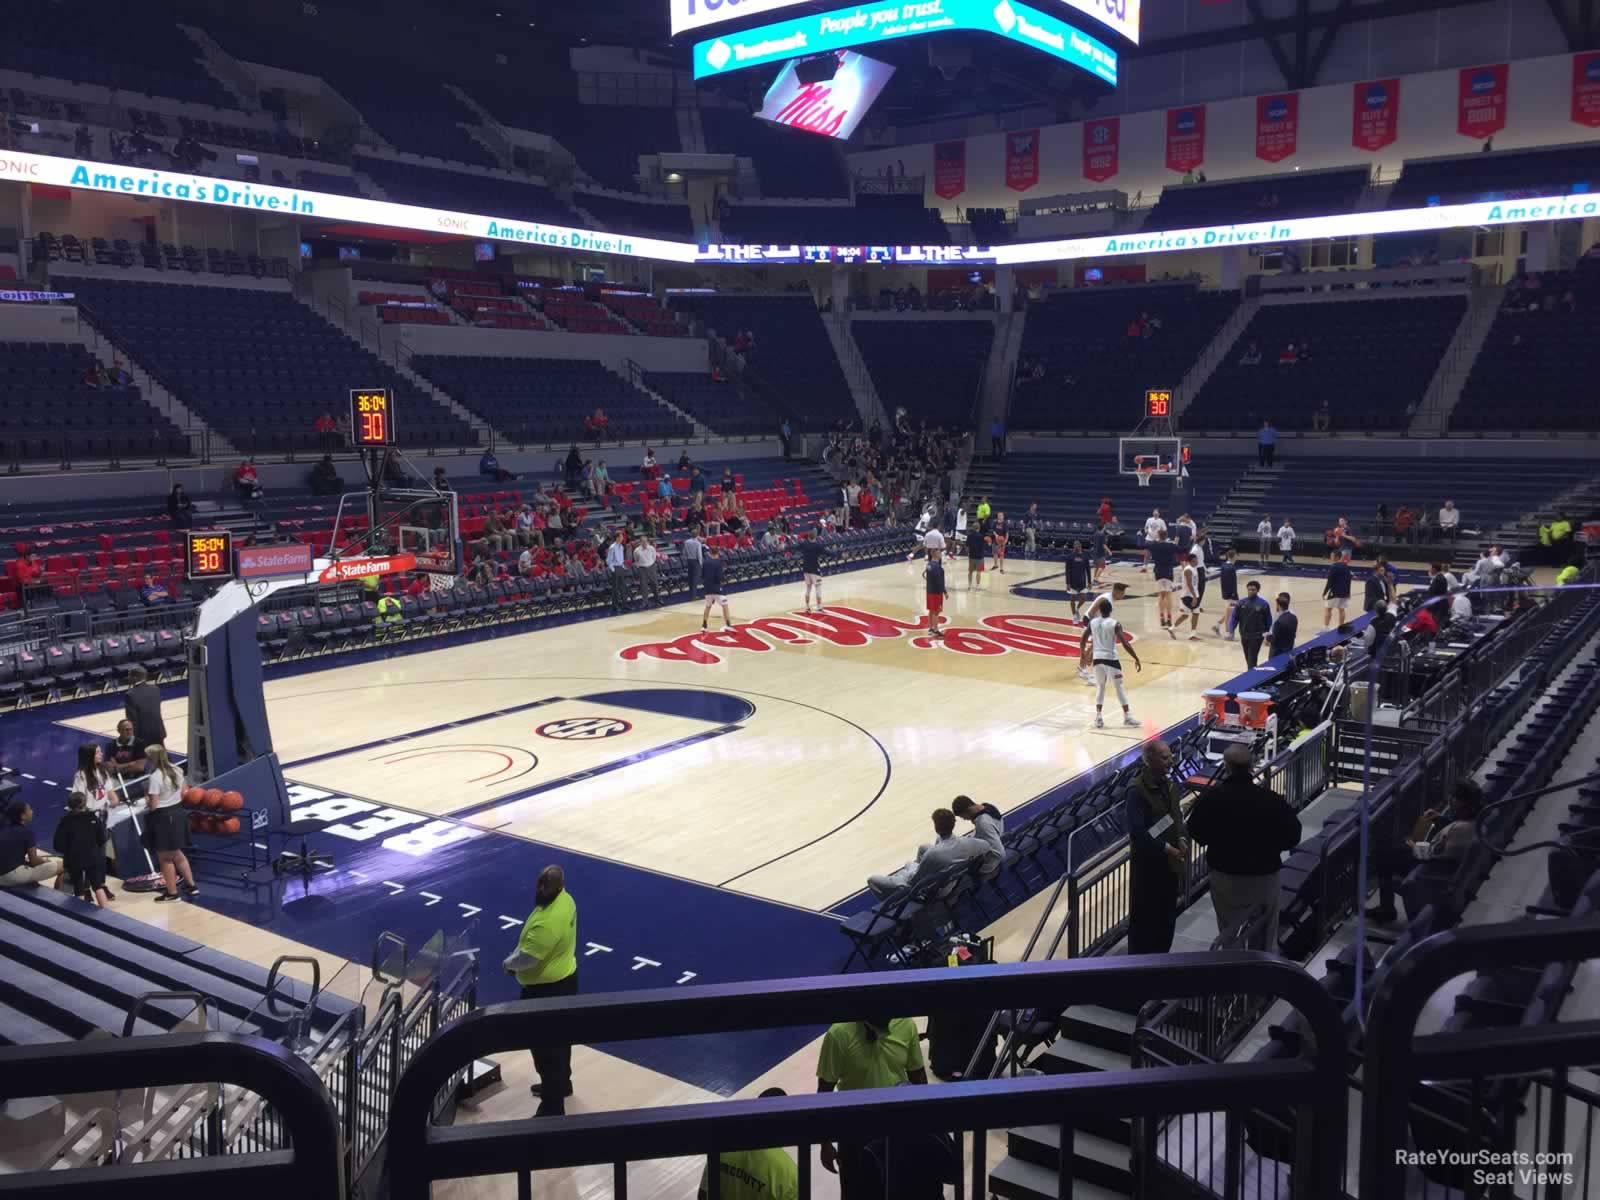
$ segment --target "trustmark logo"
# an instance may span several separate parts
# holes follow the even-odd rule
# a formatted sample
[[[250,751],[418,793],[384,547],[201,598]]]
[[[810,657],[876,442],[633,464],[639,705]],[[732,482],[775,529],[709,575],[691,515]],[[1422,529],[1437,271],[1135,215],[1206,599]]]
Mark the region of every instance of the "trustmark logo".
[[[606,717],[578,717],[551,721],[537,727],[536,732],[539,736],[557,740],[596,740],[623,735],[631,731],[633,727],[630,722],[618,718]]]
[[[724,40],[718,39],[708,48],[706,57],[708,63],[714,70],[722,70],[728,63],[734,54],[731,48]]]

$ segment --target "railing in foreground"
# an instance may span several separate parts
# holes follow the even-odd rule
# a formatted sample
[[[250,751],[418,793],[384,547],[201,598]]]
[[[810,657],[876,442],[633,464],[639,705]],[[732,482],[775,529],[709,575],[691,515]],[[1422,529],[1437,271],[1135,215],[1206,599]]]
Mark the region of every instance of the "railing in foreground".
[[[532,1196],[531,1171],[599,1164],[613,1164],[614,1196],[626,1200],[628,1162],[776,1146],[799,1146],[799,1194],[811,1195],[811,1147],[820,1142],[889,1140],[889,1196],[896,1197],[895,1140],[935,1131],[973,1131],[970,1176],[975,1197],[987,1194],[986,1132],[1010,1126],[1045,1123],[1062,1128],[1061,1196],[1072,1194],[1071,1130],[1088,1113],[1151,1117],[1180,1112],[1243,1112],[1262,1103],[1290,1107],[1317,1132],[1292,1167],[1299,1194],[1312,1200],[1334,1200],[1346,1124],[1344,1050],[1337,1006],[1299,966],[1262,954],[1213,953],[920,971],[751,983],[519,1002],[477,1010],[442,1031],[418,1052],[400,1080],[391,1109],[390,1174],[394,1200],[424,1200],[436,1180],[514,1173],[520,1197]],[[1074,1003],[1133,1008],[1150,996],[1200,997],[1224,988],[1284,999],[1315,1033],[1316,1051],[1305,1059],[999,1079],[866,1092],[841,1092],[492,1122],[453,1129],[433,1124],[434,1101],[453,1076],[476,1058],[542,1044],[582,1044],[824,1024],[879,1014],[1015,1008],[1062,1009]],[[708,1171],[709,1200],[720,1196],[720,1171]]]
[[[277,1115],[286,1132],[285,1148],[208,1157],[122,1164],[68,1171],[36,1171],[0,1174],[0,1194],[78,1200],[167,1200],[177,1192],[204,1184],[212,1194],[219,1188],[244,1196],[279,1195],[332,1198],[344,1195],[339,1124],[330,1099],[314,1070],[285,1048],[259,1037],[221,1033],[102,1039],[9,1048],[0,1053],[0,1101],[218,1083],[257,1095]]]

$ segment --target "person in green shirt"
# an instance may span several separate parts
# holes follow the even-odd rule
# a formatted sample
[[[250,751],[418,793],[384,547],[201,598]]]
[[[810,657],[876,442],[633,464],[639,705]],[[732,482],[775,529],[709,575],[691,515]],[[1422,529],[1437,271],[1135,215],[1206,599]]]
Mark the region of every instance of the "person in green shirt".
[[[745,1151],[725,1152],[718,1155],[721,1200],[799,1200],[798,1170],[795,1162],[782,1147]],[[786,1096],[783,1088],[773,1087],[760,1092],[760,1099]],[[709,1183],[707,1174],[703,1172],[698,1194],[702,1199],[709,1196]]]
[[[926,1084],[928,1080],[917,1028],[910,1018],[872,1017],[864,1020],[838,1023],[830,1027],[823,1038],[817,1070],[819,1094],[839,1090],[892,1087],[905,1083]],[[823,1169],[840,1175],[841,1200],[855,1200],[862,1187],[862,1145],[841,1142],[837,1148],[825,1142],[819,1148]]]
[[[1581,573],[1579,567],[1574,564],[1569,564],[1556,575],[1556,585],[1565,586],[1577,582]]]
[[[987,496],[983,496],[976,507],[975,514],[976,520],[980,523],[987,520],[991,514],[992,510],[989,500]]]
[[[402,607],[398,598],[392,595],[386,595],[377,600],[377,615],[374,619],[374,625],[377,629],[381,630],[388,626],[398,625],[403,623]]]
[[[504,960],[502,968],[516,977],[523,1000],[575,995],[578,990],[576,954],[576,905],[564,884],[564,871],[559,865],[548,865],[539,875],[536,891],[536,904],[523,926],[515,951]],[[539,1081],[529,1089],[540,1101],[536,1116],[564,1115],[565,1099],[572,1095],[571,1066],[571,1046],[534,1046],[531,1051]]]

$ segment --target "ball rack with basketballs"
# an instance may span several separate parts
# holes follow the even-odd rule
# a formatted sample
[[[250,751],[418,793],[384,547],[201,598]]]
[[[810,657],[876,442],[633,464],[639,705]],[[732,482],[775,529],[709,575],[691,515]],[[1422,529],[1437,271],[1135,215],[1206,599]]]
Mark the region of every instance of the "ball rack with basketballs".
[[[181,801],[188,812],[189,831],[194,841],[193,854],[202,857],[207,864],[221,863],[237,866],[241,875],[247,875],[264,864],[257,838],[270,821],[264,809],[252,808],[241,791],[192,786],[185,790]]]

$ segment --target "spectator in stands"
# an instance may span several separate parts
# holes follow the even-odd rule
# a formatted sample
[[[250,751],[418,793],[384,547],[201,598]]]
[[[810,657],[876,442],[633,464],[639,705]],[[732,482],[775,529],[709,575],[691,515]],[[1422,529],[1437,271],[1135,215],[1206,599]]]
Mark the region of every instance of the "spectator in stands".
[[[1379,903],[1366,911],[1367,919],[1388,923],[1399,918],[1395,903],[1395,881],[1421,862],[1435,861],[1460,863],[1477,838],[1477,819],[1485,804],[1481,787],[1470,778],[1461,778],[1451,788],[1451,803],[1443,813],[1430,808],[1421,814],[1404,844],[1377,847],[1373,863],[1379,886]]]
[[[15,568],[15,577],[23,591],[25,602],[29,590],[39,586],[44,574],[44,566],[34,548],[29,546],[24,551]]]
[[[151,572],[147,571],[143,573],[143,579],[139,591],[141,601],[148,607],[156,607],[170,604],[173,600],[172,593],[165,582],[155,579]]]
[[[1124,801],[1125,824],[1130,834],[1128,954],[1169,953],[1174,933],[1179,886],[1187,871],[1187,832],[1177,784],[1170,777],[1174,758],[1168,744],[1158,739],[1145,743],[1141,767],[1130,785]]]
[[[994,458],[1000,458],[1004,456],[1005,448],[1005,432],[1004,425],[999,416],[995,416],[991,422],[989,431],[991,444],[991,453]]]
[[[436,491],[443,492],[451,491],[451,487],[446,469],[442,466],[433,468],[431,484]]]
[[[1264,419],[1257,434],[1258,452],[1258,465],[1263,466],[1273,466],[1275,459],[1275,450],[1278,438],[1278,433],[1270,418]]]
[[[344,490],[343,484],[331,455],[325,454],[312,469],[309,475],[309,484],[314,495],[320,496],[340,494]]]
[[[1313,414],[1313,431],[1321,433],[1326,433],[1330,431],[1331,421],[1331,414],[1328,402],[1325,398]]]
[[[33,811],[26,801],[13,799],[0,816],[0,887],[13,888],[48,882],[53,887],[59,887],[64,875],[64,865],[60,860],[44,855],[38,850],[35,835],[29,827],[33,819]]]
[[[319,442],[324,452],[330,454],[337,451],[339,447],[337,436],[338,424],[331,412],[325,412],[316,418],[313,425],[314,432],[318,435]]]
[[[248,460],[242,460],[233,473],[233,482],[242,503],[248,504],[260,498],[262,493],[255,464]]]
[[[721,489],[724,494],[737,491],[737,482],[731,464],[725,466],[720,482]]]
[[[612,485],[605,459],[599,461],[594,469],[592,485],[594,496],[609,508]]]
[[[531,578],[534,573],[534,557],[531,549],[524,548],[517,558],[517,573],[522,576]]]
[[[798,1167],[784,1148],[768,1148],[754,1150],[722,1152],[717,1156],[720,1184],[720,1194],[723,1200],[799,1200]],[[760,1092],[759,1100],[787,1096],[782,1087],[770,1087]],[[698,1195],[701,1200],[706,1200],[710,1193],[707,1170],[703,1169]]]
[[[161,699],[158,686],[150,679],[144,666],[134,666],[129,673],[130,686],[124,697],[125,717],[132,723],[134,735],[141,745],[164,744],[167,733],[161,711]]]
[[[726,532],[737,534],[745,530],[748,524],[742,505],[737,493],[726,489],[722,495],[719,519]]]
[[[935,841],[920,845],[914,859],[889,873],[869,875],[867,882],[869,888],[878,897],[887,897],[906,887],[913,887],[961,863],[986,856],[992,852],[989,844],[977,836],[955,836],[955,814],[949,809],[939,808],[932,813]]]
[[[1259,340],[1253,338],[1249,343],[1239,361],[1240,366],[1256,366],[1262,363],[1262,351]]]
[[[103,908],[114,899],[114,894],[106,885],[106,829],[103,816],[90,811],[85,794],[73,789],[68,794],[65,811],[57,826],[53,839],[53,847],[60,855],[69,888],[79,899]]]
[[[106,770],[127,782],[143,775],[146,769],[142,743],[136,738],[133,722],[125,718],[118,722],[116,737],[107,743],[102,755],[102,761]]]
[[[641,466],[640,473],[641,477],[646,480],[654,480],[661,472],[652,448],[647,447]]]
[[[788,462],[792,461],[792,442],[793,428],[789,417],[785,415],[780,425],[779,431],[784,461]]]
[[[186,786],[183,774],[170,761],[166,748],[159,744],[150,744],[145,751],[151,771],[146,791],[147,818],[146,837],[149,848],[157,856],[164,890],[156,899],[157,903],[175,901],[180,898],[179,888],[191,898],[199,893],[185,851],[189,844],[189,826],[181,801]]]
[[[511,549],[516,539],[500,510],[491,508],[485,517],[481,532],[480,544],[484,551],[492,553]]]
[[[925,1086],[928,1078],[916,1024],[908,1017],[893,1018],[886,1013],[862,1020],[837,1023],[829,1028],[823,1038],[817,1067],[818,1093],[898,1086],[907,1083]],[[862,1145],[842,1141],[836,1146],[826,1141],[819,1146],[822,1168],[840,1176],[840,1200],[864,1200],[884,1192],[871,1192],[872,1172]]]
[[[1260,595],[1260,582],[1251,579],[1246,586],[1246,597],[1239,605],[1235,615],[1235,628],[1238,633],[1247,668],[1253,671],[1256,667],[1262,643],[1273,622],[1272,613],[1266,602]]]
[[[114,358],[111,374],[111,382],[117,386],[132,386],[134,382],[133,378],[120,358]]]
[[[1417,513],[1406,504],[1402,503],[1397,509],[1394,519],[1394,531],[1396,539],[1403,542],[1410,542]]]
[[[181,483],[175,483],[170,491],[166,506],[169,517],[178,528],[189,528],[192,523],[193,504]]]
[[[1402,629],[1413,633],[1415,642],[1419,645],[1425,645],[1435,639],[1440,631],[1440,622],[1434,611],[1435,607],[1444,609],[1448,601],[1430,600],[1418,606],[1404,622]]]
[[[986,875],[991,874],[998,869],[1005,856],[1005,849],[1003,841],[1004,821],[1000,810],[991,803],[976,803],[969,797],[961,795],[952,800],[951,809],[956,818],[971,822],[973,826],[972,836],[985,843],[990,852],[980,866],[980,873]]]
[[[576,953],[577,937],[576,905],[565,887],[564,870],[552,864],[541,871],[536,887],[535,904],[523,926],[515,949],[503,962],[503,969],[514,976],[520,988],[520,999],[538,999],[576,995],[579,990]],[[540,1081],[529,1089],[540,1100],[536,1116],[564,1116],[566,1099],[572,1095],[571,1045],[537,1045],[532,1048],[533,1063]]]
[[[1210,887],[1219,934],[1230,947],[1277,952],[1281,854],[1297,846],[1303,833],[1299,820],[1283,797],[1253,780],[1253,756],[1249,747],[1235,742],[1223,753],[1224,778],[1202,791],[1187,817],[1188,832],[1196,843],[1207,847]],[[1249,937],[1244,937],[1246,926],[1253,922]]]
[[[1438,514],[1438,523],[1441,539],[1454,543],[1457,539],[1460,519],[1460,513],[1453,501],[1447,499]]]
[[[1286,365],[1297,365],[1298,359],[1298,349],[1295,343],[1291,341],[1279,352],[1278,363],[1280,367]]]
[[[511,533],[516,546],[526,548],[537,544],[543,548],[544,542],[542,530],[535,529],[535,513],[531,504],[523,503],[517,511],[513,521]]]

